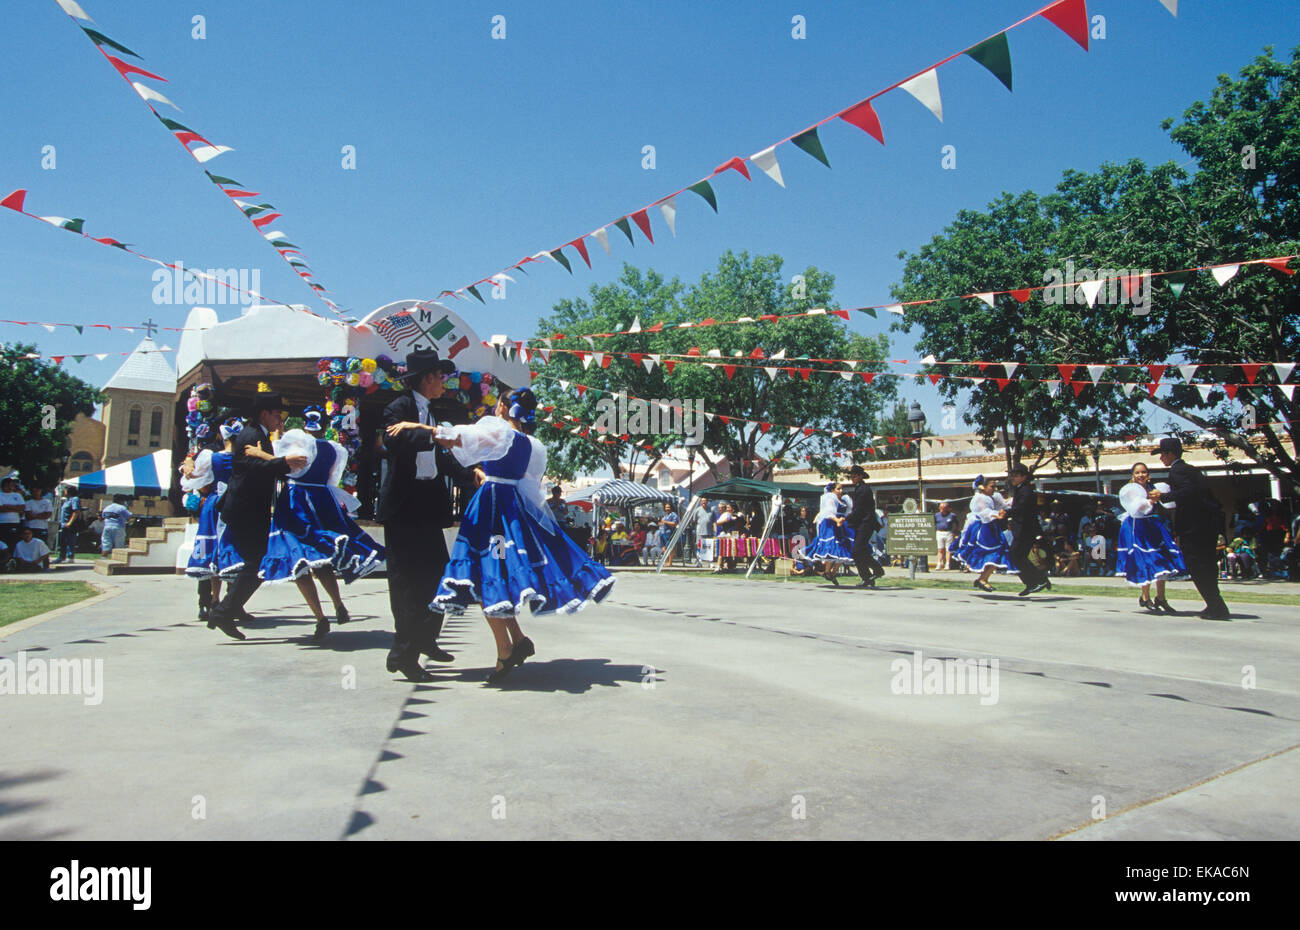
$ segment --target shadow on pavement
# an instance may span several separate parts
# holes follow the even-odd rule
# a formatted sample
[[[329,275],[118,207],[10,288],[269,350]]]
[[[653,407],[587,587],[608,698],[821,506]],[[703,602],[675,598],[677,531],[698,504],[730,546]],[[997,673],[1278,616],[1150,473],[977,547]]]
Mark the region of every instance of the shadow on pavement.
[[[496,687],[503,691],[530,691],[577,694],[587,693],[593,686],[618,687],[623,683],[652,685],[662,680],[663,669],[639,665],[612,665],[609,659],[561,659],[539,662],[531,660],[514,669],[508,677]],[[456,672],[438,679],[442,682],[459,681],[470,683],[484,683],[492,670],[491,666],[459,670],[445,667],[429,671]]]

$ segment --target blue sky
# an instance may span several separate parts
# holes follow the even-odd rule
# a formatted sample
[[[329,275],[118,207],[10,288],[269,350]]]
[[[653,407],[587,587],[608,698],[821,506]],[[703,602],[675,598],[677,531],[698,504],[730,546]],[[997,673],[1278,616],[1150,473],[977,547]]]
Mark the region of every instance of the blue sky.
[[[207,164],[259,192],[285,215],[273,225],[298,244],[334,299],[360,316],[391,299],[427,298],[498,271],[525,255],[557,246],[704,176],[732,156],[744,157],[1003,28],[1041,6],[1036,0],[871,2],[433,3],[228,0],[216,3],[87,0],[82,5],[101,31],[144,56],[142,66],[169,79],[150,83],[182,107],[170,116],[234,150]],[[929,240],[962,208],[980,208],[1004,190],[1051,189],[1065,168],[1091,169],[1106,159],[1183,160],[1158,126],[1273,43],[1280,58],[1300,41],[1291,0],[1183,0],[1177,20],[1156,0],[1090,2],[1090,15],[1105,15],[1107,36],[1087,53],[1042,18],[1011,32],[1015,93],[966,57],[940,68],[944,123],[902,91],[877,101],[887,146],[838,121],[821,129],[832,171],[789,145],[778,148],[786,189],[756,172],[752,184],[733,172],[715,181],[720,215],[691,194],[679,199],[675,239],[654,210],[655,246],[611,234],[611,257],[589,240],[594,269],[533,266],[504,300],[456,307],[480,332],[525,337],[556,301],[618,277],[623,260],[693,282],[727,249],[781,254],[789,276],[811,264],[832,272],[842,306],[884,303],[902,267],[895,255]],[[7,4],[1,107],[0,194],[27,187],[29,212],[85,217],[87,234],[115,236],[156,257],[204,268],[260,268],[263,294],[325,310],[153,117],[52,0]],[[187,307],[154,305],[151,265],[8,212],[0,214],[0,318],[181,326]],[[0,339],[33,341],[47,354],[129,351],[138,335],[0,325]],[[98,385],[121,363],[112,357],[71,368]],[[923,401],[934,427],[939,417],[937,391],[908,384],[903,394]],[[910,336],[894,334],[894,357],[913,358]],[[883,332],[889,320],[854,319],[855,329]],[[940,168],[944,145],[956,146],[957,170]],[[506,17],[506,40],[491,39],[492,16]],[[642,169],[642,146],[656,146],[656,170]],[[206,39],[191,38],[195,13],[206,16]],[[806,17],[806,40],[791,38],[794,15]],[[356,170],[341,168],[345,145],[356,146]],[[46,145],[55,145],[56,168],[41,169]],[[1042,283],[989,280],[990,289]]]

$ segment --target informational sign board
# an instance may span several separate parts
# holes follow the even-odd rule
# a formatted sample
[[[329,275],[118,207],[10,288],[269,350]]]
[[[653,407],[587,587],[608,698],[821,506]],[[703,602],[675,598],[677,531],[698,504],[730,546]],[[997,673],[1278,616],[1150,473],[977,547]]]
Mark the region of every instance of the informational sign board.
[[[934,514],[918,514],[914,515],[890,514],[887,521],[886,549],[889,554],[918,556],[937,554],[937,543]]]

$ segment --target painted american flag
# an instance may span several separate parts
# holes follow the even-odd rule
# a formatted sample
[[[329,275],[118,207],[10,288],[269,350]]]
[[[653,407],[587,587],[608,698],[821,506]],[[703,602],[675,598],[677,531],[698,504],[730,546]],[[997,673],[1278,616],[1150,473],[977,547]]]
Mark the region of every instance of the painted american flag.
[[[402,344],[420,335],[422,331],[410,313],[398,313],[385,318],[374,324],[374,329],[395,351]]]

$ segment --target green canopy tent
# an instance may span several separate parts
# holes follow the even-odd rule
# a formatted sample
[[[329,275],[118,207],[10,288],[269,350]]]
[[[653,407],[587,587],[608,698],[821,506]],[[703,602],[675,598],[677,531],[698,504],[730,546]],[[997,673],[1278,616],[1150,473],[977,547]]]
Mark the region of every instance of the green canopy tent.
[[[765,509],[765,524],[757,549],[760,554],[786,499],[806,499],[816,503],[824,492],[823,486],[801,483],[764,481],[740,477],[731,479],[698,492],[693,498],[664,552],[656,571],[661,572],[670,555],[674,551],[692,518],[705,499],[757,500]],[[757,553],[751,561],[745,577],[749,578],[760,557]]]

